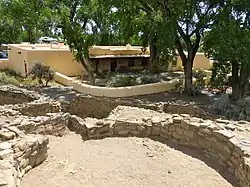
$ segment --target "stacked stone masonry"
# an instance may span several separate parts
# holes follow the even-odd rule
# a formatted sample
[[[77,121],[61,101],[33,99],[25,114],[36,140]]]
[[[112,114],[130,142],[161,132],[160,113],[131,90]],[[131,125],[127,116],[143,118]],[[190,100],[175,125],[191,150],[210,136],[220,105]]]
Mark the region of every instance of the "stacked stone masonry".
[[[92,117],[101,119],[102,118],[106,118],[112,110],[119,106],[128,106],[144,108],[162,112],[178,114],[189,114],[190,116],[203,118],[204,119],[217,119],[218,117],[206,111],[200,106],[192,104],[186,104],[180,103],[182,104],[175,103],[171,101],[167,102],[150,102],[146,100],[142,100],[135,98],[116,98],[96,97],[88,95],[78,95],[76,99],[70,102],[69,106],[67,108],[67,112],[71,113],[71,114],[79,116],[83,118],[88,117]]]
[[[148,137],[154,140],[163,142],[169,140],[173,141],[178,144],[192,148],[196,148],[202,151],[205,155],[234,173],[235,177],[239,182],[240,186],[245,187],[250,187],[250,123],[245,121],[209,120],[193,117],[187,114],[169,114],[153,110],[134,107],[122,106],[115,106],[112,102],[112,111],[97,111],[98,117],[104,119],[89,118],[87,114],[84,119],[77,116],[61,112],[60,103],[55,102],[43,96],[38,96],[34,100],[19,104],[13,105],[8,104],[0,107],[0,186],[7,187],[15,187],[20,186],[20,182],[24,174],[44,161],[47,156],[47,146],[49,141],[46,135],[64,136],[69,130],[81,135],[83,140],[95,139],[99,139],[107,137],[126,137],[130,136],[143,137]],[[29,108],[28,112],[22,112],[24,108]]]
[[[69,122],[69,128],[70,130],[80,134],[84,140],[95,139],[99,139],[107,137],[126,137],[130,136],[143,137],[148,137],[154,140],[162,141],[169,140],[173,141],[178,144],[193,148],[197,148],[203,152],[208,157],[219,163],[221,165],[229,169],[230,173],[232,171],[242,187],[250,187],[250,136],[248,141],[245,136],[241,135],[242,131],[248,130],[249,123],[244,121],[235,122],[224,120],[217,120],[216,122],[208,120],[203,120],[199,118],[191,118],[190,115],[184,114],[180,115],[176,114],[172,115],[164,113],[160,113],[149,110],[130,107],[119,106],[111,112],[111,115],[105,119],[93,119],[89,118],[83,119],[76,116],[72,116]],[[132,114],[137,118],[131,118],[130,114]]]
[[[20,186],[20,182],[24,174],[44,161],[47,157],[47,146],[49,142],[49,139],[42,135],[48,135],[63,136],[67,131],[67,127],[69,115],[60,113],[60,103],[54,101],[42,95],[37,94],[37,93],[11,86],[1,86],[0,89],[0,144],[0,186],[7,187],[15,187]]]

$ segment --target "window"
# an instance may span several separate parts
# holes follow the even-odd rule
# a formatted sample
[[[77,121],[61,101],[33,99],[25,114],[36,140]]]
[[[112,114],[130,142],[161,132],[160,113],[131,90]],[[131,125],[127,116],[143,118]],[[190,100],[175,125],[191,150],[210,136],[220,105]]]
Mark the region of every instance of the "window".
[[[21,55],[21,52],[18,52],[19,55]]]

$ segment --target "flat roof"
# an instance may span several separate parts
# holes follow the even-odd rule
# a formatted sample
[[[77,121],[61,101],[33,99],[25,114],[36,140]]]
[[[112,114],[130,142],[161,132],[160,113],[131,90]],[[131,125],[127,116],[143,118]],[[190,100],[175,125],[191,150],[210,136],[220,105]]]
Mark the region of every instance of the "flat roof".
[[[90,54],[90,58],[93,59],[98,59],[113,58],[148,58],[151,56],[149,55],[106,55],[92,56]]]
[[[96,45],[93,46],[89,49],[102,49],[117,50],[141,50],[142,48],[146,48],[148,51],[149,49],[148,47],[138,46],[94,46]]]
[[[69,46],[65,45],[61,46],[56,44],[35,44],[23,43],[21,44],[9,44],[9,47],[15,47],[23,50],[30,51],[70,51],[70,50]]]

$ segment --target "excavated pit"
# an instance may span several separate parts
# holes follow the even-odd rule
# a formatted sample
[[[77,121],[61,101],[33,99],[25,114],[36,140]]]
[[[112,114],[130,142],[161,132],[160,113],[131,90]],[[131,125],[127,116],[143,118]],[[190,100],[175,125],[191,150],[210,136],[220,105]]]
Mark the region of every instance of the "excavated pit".
[[[190,187],[194,186],[211,187],[238,187],[232,174],[228,173],[224,168],[218,168],[214,163],[202,156],[200,152],[179,147],[174,145],[170,146],[147,138],[138,138],[134,137],[124,138],[108,138],[100,140],[90,140],[82,142],[81,137],[72,133],[62,138],[50,137],[48,156],[47,161],[29,172],[24,178],[22,182],[22,187],[29,187],[33,186],[42,187],[72,187],[100,187],[150,187],[154,186],[161,187],[171,186]],[[219,172],[212,168],[212,166],[220,171]]]
[[[51,100],[47,100],[38,95],[38,97],[34,96],[31,102],[14,105],[0,106],[1,117],[0,130],[0,186],[7,187],[31,187],[36,186],[40,187],[101,186],[113,187],[134,186],[187,186],[250,187],[250,157],[249,122],[220,120],[212,121],[192,117],[186,114],[169,114],[152,110],[133,107],[113,106],[107,110],[97,110],[95,119],[90,113],[84,114],[83,118],[66,113],[61,113],[60,104]],[[75,108],[80,108],[79,102]],[[95,109],[91,108],[91,114]],[[23,97],[18,101],[23,101]]]
[[[8,86],[1,86],[0,89],[0,105],[11,104],[21,104],[31,102],[37,99],[38,99],[35,95],[30,92],[26,90],[17,88],[18,87]]]

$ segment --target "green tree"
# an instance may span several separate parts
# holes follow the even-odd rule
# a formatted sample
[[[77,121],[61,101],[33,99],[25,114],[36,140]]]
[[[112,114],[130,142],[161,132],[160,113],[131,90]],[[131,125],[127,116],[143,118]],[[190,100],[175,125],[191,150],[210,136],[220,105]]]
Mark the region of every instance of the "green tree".
[[[248,84],[250,73],[250,33],[249,26],[250,4],[244,4],[247,2],[242,2],[236,0],[226,4],[220,12],[216,19],[217,24],[213,25],[212,29],[209,33],[205,38],[205,46],[204,48],[207,54],[212,57],[221,62],[230,62],[232,69],[232,100],[238,101],[244,99]]]
[[[9,16],[10,17],[19,25],[20,25],[20,28],[25,30],[27,32],[28,36],[28,41],[31,43],[35,43],[39,37],[43,35],[43,34],[47,34],[50,35],[52,31],[53,27],[54,18],[56,15],[52,10],[51,8],[52,4],[52,0],[11,0],[3,2],[8,6]]]
[[[143,0],[130,0],[131,4],[127,3],[128,5],[127,9],[131,12],[139,15],[141,10],[145,14],[144,18],[146,18],[143,23],[144,28],[140,28],[151,47],[151,56],[157,56],[154,54],[162,54],[162,50],[166,54],[170,53],[171,54],[175,53],[173,45],[178,52],[182,60],[182,64],[184,68],[185,78],[185,91],[191,96],[193,91],[192,82],[192,69],[195,56],[200,47],[201,39],[204,34],[206,29],[213,23],[216,14],[221,5],[220,1],[204,0],[183,0],[179,1],[173,0],[163,0],[159,1]],[[124,20],[129,24],[128,20]]]
[[[11,15],[9,8],[9,3],[5,1],[1,0],[3,1],[0,1],[0,44],[19,43],[22,39],[22,29],[20,23],[16,22]]]
[[[74,54],[76,60],[81,63],[81,64],[86,71],[89,77],[89,82],[91,85],[95,85],[95,78],[93,64],[89,57],[89,48],[95,44],[99,42],[96,34],[98,29],[92,18],[93,15],[91,10],[93,1],[89,0],[85,0],[79,1],[80,0],[75,0],[70,2],[65,0],[60,7],[60,13],[62,22],[61,23],[62,31],[65,39],[71,50]]]
[[[170,21],[167,22],[164,18],[161,10],[157,6],[156,2],[153,3],[147,0],[142,0],[138,1],[134,0],[129,0],[127,1],[116,1],[116,5],[120,16],[121,22],[121,30],[124,36],[124,40],[133,45],[142,45],[145,47],[150,46],[150,55],[149,68],[151,71],[153,67],[162,64],[166,65],[166,61],[167,62],[175,56],[174,43],[174,38],[170,36],[173,31],[172,27],[167,27]]]

